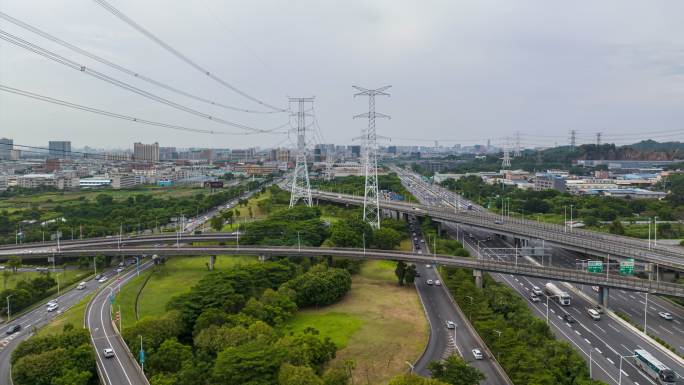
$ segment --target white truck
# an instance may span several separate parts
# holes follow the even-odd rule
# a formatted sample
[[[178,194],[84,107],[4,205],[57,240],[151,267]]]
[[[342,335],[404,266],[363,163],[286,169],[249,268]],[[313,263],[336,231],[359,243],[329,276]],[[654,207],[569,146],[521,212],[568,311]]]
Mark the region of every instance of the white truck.
[[[547,296],[552,297],[557,300],[560,305],[566,306],[570,305],[570,297],[568,293],[560,289],[554,284],[549,282],[544,287],[544,291]]]

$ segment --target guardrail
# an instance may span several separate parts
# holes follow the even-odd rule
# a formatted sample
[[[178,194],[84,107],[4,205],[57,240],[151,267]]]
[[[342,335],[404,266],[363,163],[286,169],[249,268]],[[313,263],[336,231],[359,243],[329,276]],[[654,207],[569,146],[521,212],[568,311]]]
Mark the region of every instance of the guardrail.
[[[591,273],[558,267],[538,266],[524,263],[497,261],[442,255],[415,254],[407,252],[345,248],[291,247],[275,246],[236,246],[165,247],[148,248],[144,247],[70,249],[64,250],[54,255],[73,256],[90,255],[94,254],[115,256],[126,255],[155,254],[162,255],[214,255],[229,254],[283,256],[331,256],[362,259],[400,260],[412,262],[427,263],[438,263],[444,265],[510,274],[530,276],[583,284],[603,286],[627,290],[638,291],[661,294],[679,297],[684,297],[684,285],[620,276]]]
[[[646,242],[633,238],[575,229],[566,231],[564,227],[559,225],[516,218],[504,218],[492,213],[466,210],[457,211],[450,209],[400,202],[380,201],[380,209],[393,210],[420,216],[429,216],[435,219],[487,228],[491,230],[512,234],[528,238],[541,239],[563,246],[579,249],[584,252],[601,256],[614,256],[634,258],[648,262],[658,263],[664,267],[684,270],[684,249],[668,246],[660,246],[650,250]],[[363,198],[353,196],[316,191],[311,193],[316,198],[339,203],[354,204],[363,204]]]

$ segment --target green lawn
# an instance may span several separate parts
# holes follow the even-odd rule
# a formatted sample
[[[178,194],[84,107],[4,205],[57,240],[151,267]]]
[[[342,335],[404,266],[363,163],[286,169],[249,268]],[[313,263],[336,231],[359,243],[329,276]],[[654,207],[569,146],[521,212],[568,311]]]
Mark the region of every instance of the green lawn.
[[[318,329],[322,336],[330,337],[340,348],[335,359],[328,365],[341,367],[346,360],[355,361],[354,383],[363,384],[367,383],[378,384],[386,383],[389,378],[406,370],[406,361],[413,362],[421,355],[428,338],[428,326],[417,293],[413,287],[400,287],[395,283],[393,263],[382,261],[370,261],[365,263],[360,274],[353,277],[352,289],[343,300],[333,305],[318,309],[308,309],[300,310],[295,317],[286,324],[285,328],[289,330],[301,330],[309,326]]]
[[[166,311],[166,304],[173,296],[187,292],[208,272],[206,265],[210,257],[172,257],[163,266],[158,266],[154,272],[142,274],[127,284],[117,296],[115,306],[121,306],[123,327],[135,321],[135,298],[145,278],[145,274],[152,274],[151,278],[142,290],[139,300],[140,317],[163,315]],[[257,258],[242,256],[218,256],[215,267],[217,271],[242,263],[254,263]]]
[[[52,320],[51,320],[49,324],[38,330],[37,335],[41,336],[58,334],[62,332],[64,325],[71,324],[76,328],[82,328],[84,323],[85,310],[88,303],[95,293],[95,291],[85,297],[78,303]]]
[[[8,271],[7,273],[3,272],[0,276],[2,283],[2,288],[7,289],[14,288],[20,281],[27,281],[37,277],[41,274],[45,274],[34,271],[28,271],[12,273]],[[80,275],[87,274],[91,270],[72,269],[67,270],[55,273],[50,273],[52,277],[59,281],[60,288],[75,282]]]
[[[363,320],[353,314],[333,312],[320,314],[320,312],[298,312],[296,316],[288,322],[286,327],[288,331],[298,332],[303,330],[308,327],[312,327],[316,329],[323,335],[331,338],[331,339],[339,349],[346,347],[350,337],[356,333],[363,325]]]

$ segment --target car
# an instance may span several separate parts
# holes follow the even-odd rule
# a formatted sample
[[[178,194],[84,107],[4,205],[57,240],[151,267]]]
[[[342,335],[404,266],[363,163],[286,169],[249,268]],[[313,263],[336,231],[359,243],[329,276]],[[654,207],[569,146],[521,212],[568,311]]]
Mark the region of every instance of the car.
[[[21,330],[21,326],[20,324],[16,324],[11,326],[7,329],[6,334],[10,335],[15,333]]]
[[[52,312],[58,309],[59,305],[55,303],[54,303],[47,306],[47,310],[48,312]]]
[[[597,313],[602,314],[604,313],[604,309],[603,308],[600,304],[597,304],[593,306],[592,309],[594,309]]]
[[[113,349],[109,348],[105,348],[104,350],[103,348],[103,356],[106,358],[111,358],[115,356]]]
[[[76,289],[79,290],[84,290],[86,287],[86,282],[81,282],[77,285]]]
[[[422,243],[425,243],[425,240],[423,239],[422,238],[420,242]]]
[[[600,314],[594,309],[593,308],[589,308],[588,310],[587,308],[587,313],[589,316],[591,318],[596,321],[600,320],[601,318]]]
[[[503,224],[503,221],[501,220],[495,220],[494,223],[499,225]]]
[[[570,315],[568,314],[564,314],[562,317],[563,320],[568,323],[571,324],[575,322],[574,318]]]
[[[57,305],[57,300],[55,299],[56,300],[52,300],[46,303],[46,307],[49,307],[53,305]]]
[[[537,286],[533,286],[532,289],[532,293],[533,293],[538,296],[542,295],[543,294],[541,289]]]
[[[658,315],[662,318],[666,320],[673,320],[673,316],[670,313],[666,312],[659,312]]]
[[[118,267],[116,270],[117,273],[119,273],[123,271],[125,269],[122,267]]]
[[[97,274],[94,279],[97,280],[101,279],[103,276],[102,274]]]
[[[473,348],[472,351],[472,353],[475,359],[478,360],[482,360],[484,357],[480,349],[478,348]]]
[[[530,300],[533,302],[540,302],[541,300],[539,296],[534,293],[531,293],[530,296]]]
[[[446,327],[449,329],[454,329],[456,328],[456,324],[452,321],[448,320],[447,322],[446,320]]]
[[[98,281],[99,283],[103,283],[107,281],[107,277],[106,276],[102,276]]]
[[[426,281],[427,285],[433,285],[433,280],[431,279],[429,279]]]
[[[435,280],[434,284],[437,286],[441,286],[441,284],[440,280]]]
[[[426,264],[425,266],[426,268],[430,268],[432,266],[430,264]]]

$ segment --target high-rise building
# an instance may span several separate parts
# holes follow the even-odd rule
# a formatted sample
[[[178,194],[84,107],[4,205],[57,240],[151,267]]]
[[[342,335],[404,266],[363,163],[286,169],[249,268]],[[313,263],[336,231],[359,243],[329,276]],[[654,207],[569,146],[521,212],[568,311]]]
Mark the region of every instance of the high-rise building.
[[[13,147],[13,139],[5,138],[0,138],[0,160],[10,160],[11,158]]]
[[[145,144],[137,142],[134,145],[134,160],[143,161],[149,161],[158,162],[160,158],[159,144],[156,142],[153,144]]]
[[[64,159],[71,157],[71,141],[49,141],[49,158]]]

